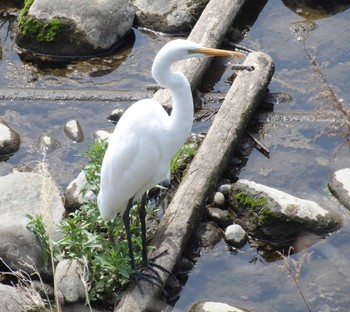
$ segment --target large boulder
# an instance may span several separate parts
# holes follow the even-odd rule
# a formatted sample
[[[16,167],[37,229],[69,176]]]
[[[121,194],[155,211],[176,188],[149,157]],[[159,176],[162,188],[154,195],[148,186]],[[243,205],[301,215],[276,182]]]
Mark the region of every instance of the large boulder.
[[[133,24],[135,14],[134,9],[128,0],[102,0],[96,1],[74,0],[68,0],[64,1],[60,0],[26,0],[25,5],[21,12],[19,19],[19,29],[16,39],[16,44],[20,48],[19,52],[30,51],[34,53],[50,55],[59,58],[79,56],[88,56],[106,52],[116,47],[130,30]]]
[[[229,197],[230,208],[234,221],[242,226],[245,230],[258,236],[266,238],[276,244],[282,244],[287,242],[291,242],[296,239],[305,232],[310,232],[319,235],[325,235],[340,228],[342,219],[341,216],[334,212],[313,201],[299,198],[273,188],[247,180],[242,179],[232,185]]]
[[[189,33],[192,29],[209,0],[201,0],[197,1],[187,0],[174,0],[170,1],[158,0],[151,1],[145,0],[131,0],[136,8],[136,23],[141,26],[149,28],[153,30],[170,33]]]
[[[29,273],[33,273],[37,270],[41,274],[43,278],[50,278],[52,274],[50,266],[45,264],[42,249],[37,238],[27,227],[29,220],[26,215],[36,216],[41,214],[47,225],[48,231],[53,239],[59,237],[55,226],[61,221],[65,211],[61,197],[57,188],[50,177],[51,176],[27,172],[17,172],[0,178],[0,256],[5,263],[14,270],[21,269]]]

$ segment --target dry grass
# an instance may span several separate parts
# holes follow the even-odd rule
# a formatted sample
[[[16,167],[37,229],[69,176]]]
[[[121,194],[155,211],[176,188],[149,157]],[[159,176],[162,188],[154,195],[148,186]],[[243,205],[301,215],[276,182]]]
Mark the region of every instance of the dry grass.
[[[15,278],[18,282],[12,284],[17,290],[21,294],[27,299],[25,302],[21,302],[20,304],[25,307],[26,310],[31,311],[44,311],[45,307],[44,301],[41,297],[39,292],[34,285],[31,277],[28,273],[23,270],[19,270],[15,271],[10,267],[6,263],[1,257],[0,262],[2,262],[9,271],[4,272],[4,271],[0,272],[0,276],[11,276]],[[43,283],[37,270],[31,266],[31,268],[39,278],[42,284]]]
[[[290,248],[287,255],[285,255],[282,253],[278,251],[277,252],[283,260],[282,264],[277,264],[277,265],[282,271],[286,273],[287,277],[291,279],[292,280],[300,295],[307,309],[307,311],[312,312],[312,311],[308,303],[301,287],[300,280],[302,266],[305,262],[309,262],[310,253],[305,253],[297,260],[291,258],[291,254],[293,250],[292,246]]]

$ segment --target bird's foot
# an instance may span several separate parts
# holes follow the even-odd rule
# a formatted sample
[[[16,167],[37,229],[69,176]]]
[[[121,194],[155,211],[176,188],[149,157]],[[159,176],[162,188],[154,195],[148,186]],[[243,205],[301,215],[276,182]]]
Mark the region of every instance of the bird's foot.
[[[163,256],[169,252],[166,250],[163,251],[163,252],[153,257],[142,260],[141,267],[149,270],[155,274],[156,276],[160,278],[159,272],[155,269],[157,269],[166,273],[172,278],[175,280],[177,280],[175,276],[168,270],[162,266],[154,262],[157,260],[157,259]]]
[[[167,296],[167,292],[165,290],[162,285],[162,282],[159,276],[159,274],[157,275],[148,274],[148,273],[136,270],[133,275],[133,277],[142,295],[144,295],[144,293],[141,286],[140,281],[143,280],[159,288],[165,296]]]
[[[138,286],[142,294],[143,294],[139,280],[144,280],[150,283],[155,286],[159,287],[163,294],[168,298],[168,295],[162,284],[162,280],[158,270],[166,273],[177,282],[176,278],[169,270],[154,262],[159,258],[163,256],[167,253],[167,249],[161,253],[153,257],[144,259],[139,266],[140,271],[136,270],[135,275],[134,273],[136,283]]]

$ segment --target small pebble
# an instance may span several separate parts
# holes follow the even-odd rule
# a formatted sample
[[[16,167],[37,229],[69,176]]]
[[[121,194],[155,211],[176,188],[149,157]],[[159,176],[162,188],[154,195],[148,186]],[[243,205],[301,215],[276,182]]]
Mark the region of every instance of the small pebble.
[[[225,196],[220,192],[216,192],[214,195],[213,201],[213,205],[217,207],[224,207],[225,205]]]
[[[208,220],[212,221],[218,224],[219,227],[224,228],[232,224],[232,220],[228,212],[222,209],[213,207],[208,207],[207,210],[208,216]]]
[[[229,193],[231,186],[230,184],[223,184],[219,186],[218,191],[222,193],[225,196],[227,196]]]
[[[108,121],[112,122],[113,123],[117,123],[123,114],[124,112],[124,110],[120,108],[116,108],[118,109],[114,109],[108,117],[107,116]]]
[[[238,248],[243,247],[246,242],[247,238],[247,235],[245,231],[241,226],[237,224],[233,224],[233,225],[228,226],[225,231],[225,241],[229,244],[233,246]]]
[[[75,142],[82,142],[84,139],[84,135],[82,129],[78,120],[71,120],[67,122],[64,127],[64,132],[68,138]]]

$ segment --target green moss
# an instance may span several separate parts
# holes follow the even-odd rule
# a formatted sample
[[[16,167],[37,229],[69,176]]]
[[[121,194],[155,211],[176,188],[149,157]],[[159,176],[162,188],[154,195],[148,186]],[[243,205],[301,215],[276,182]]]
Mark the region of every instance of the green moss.
[[[240,205],[246,208],[249,214],[253,217],[254,223],[257,226],[262,226],[273,223],[276,217],[277,217],[277,213],[272,210],[268,207],[268,202],[265,197],[257,198],[252,197],[249,193],[244,192],[240,192],[235,195],[235,198]]]
[[[20,12],[19,17],[19,21],[18,26],[21,32],[25,37],[41,42],[54,42],[57,38],[60,29],[63,24],[61,20],[57,19],[53,19],[45,23],[42,22],[34,18],[28,17],[29,8],[32,4],[34,0],[25,0],[24,6]]]
[[[240,192],[235,195],[236,200],[242,205],[250,210],[255,210],[255,208],[260,207],[265,207],[267,204],[267,199],[263,197],[258,199],[252,197],[249,193],[244,192]]]

